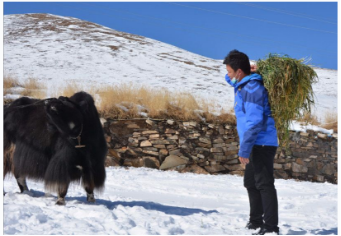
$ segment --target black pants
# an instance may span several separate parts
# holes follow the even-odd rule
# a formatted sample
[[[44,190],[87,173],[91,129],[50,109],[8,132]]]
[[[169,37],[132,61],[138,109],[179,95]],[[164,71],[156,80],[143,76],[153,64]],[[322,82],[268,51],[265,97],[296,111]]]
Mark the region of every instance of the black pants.
[[[249,198],[250,206],[250,222],[254,224],[258,224],[260,225],[264,223],[264,226],[268,229],[273,229],[277,228],[278,222],[278,206],[277,193],[274,185],[273,166],[274,161],[274,157],[276,153],[277,147],[271,146],[264,146],[254,145],[252,152],[249,159],[250,162],[246,166],[244,177],[244,185],[247,190]]]

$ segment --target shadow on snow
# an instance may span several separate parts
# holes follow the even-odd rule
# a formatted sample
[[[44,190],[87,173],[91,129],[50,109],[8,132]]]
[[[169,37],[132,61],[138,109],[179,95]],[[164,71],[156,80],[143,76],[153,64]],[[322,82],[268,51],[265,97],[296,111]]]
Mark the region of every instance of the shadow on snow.
[[[172,215],[185,216],[201,213],[205,215],[215,213],[220,213],[215,210],[210,210],[208,211],[200,209],[172,206],[164,205],[157,203],[153,202],[141,201],[132,201],[128,202],[124,201],[118,201],[114,202],[107,200],[100,199],[96,199],[96,203],[89,203],[86,201],[86,197],[65,197],[67,207],[69,202],[70,205],[70,201],[77,201],[76,204],[102,205],[111,210],[115,209],[119,206],[128,207],[142,207],[148,210],[153,210],[162,212],[166,214]],[[32,190],[29,191],[33,194],[33,197],[45,197],[45,193],[40,191]]]

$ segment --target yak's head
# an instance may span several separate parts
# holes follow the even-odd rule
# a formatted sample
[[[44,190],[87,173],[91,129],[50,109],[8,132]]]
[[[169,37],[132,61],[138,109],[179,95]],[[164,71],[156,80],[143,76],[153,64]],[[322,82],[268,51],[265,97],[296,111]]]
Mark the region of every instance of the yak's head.
[[[83,125],[83,116],[79,106],[71,101],[66,97],[59,97],[58,99],[54,98],[46,100],[45,103],[45,110],[47,114],[48,122],[48,129],[53,130],[57,129],[62,135],[73,138],[77,138],[82,133]]]

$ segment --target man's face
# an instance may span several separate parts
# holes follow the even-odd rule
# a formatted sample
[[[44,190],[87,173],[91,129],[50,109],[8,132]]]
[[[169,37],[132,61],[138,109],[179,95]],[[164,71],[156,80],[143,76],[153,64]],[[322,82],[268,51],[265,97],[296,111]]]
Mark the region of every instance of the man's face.
[[[228,73],[228,75],[231,79],[234,78],[236,78],[239,82],[240,76],[240,69],[239,69],[236,71],[235,71],[228,65],[226,65],[226,69]]]

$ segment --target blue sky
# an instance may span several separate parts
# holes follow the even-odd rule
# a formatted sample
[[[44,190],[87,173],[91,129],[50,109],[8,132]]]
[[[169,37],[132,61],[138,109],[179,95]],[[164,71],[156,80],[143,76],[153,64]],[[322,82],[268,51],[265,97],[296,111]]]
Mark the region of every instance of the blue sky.
[[[201,55],[216,59],[223,59],[230,50],[236,49],[249,55],[250,59],[256,60],[265,58],[269,53],[285,54],[295,58],[311,58],[310,64],[325,68],[337,69],[337,2],[103,2],[99,3],[81,2],[4,2],[4,14],[43,13],[47,13],[65,16],[70,16],[97,23],[117,30],[144,36],[164,42]]]

